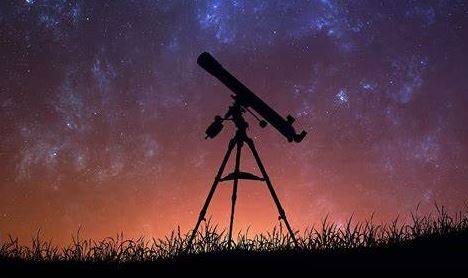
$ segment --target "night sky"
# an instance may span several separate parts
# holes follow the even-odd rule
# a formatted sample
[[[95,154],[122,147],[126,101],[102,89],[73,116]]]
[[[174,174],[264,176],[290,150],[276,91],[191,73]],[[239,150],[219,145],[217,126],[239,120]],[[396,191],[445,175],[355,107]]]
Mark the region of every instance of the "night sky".
[[[353,214],[356,220],[369,219],[374,212],[374,222],[387,221],[399,215],[404,216],[419,204],[422,213],[431,211],[436,202],[454,210],[462,208],[468,197],[468,4],[464,1],[322,1],[8,1],[0,2],[0,240],[10,233],[27,240],[40,228],[45,236],[64,243],[81,226],[84,237],[100,238],[122,232],[129,236],[161,237],[179,225],[185,231],[193,226],[234,130],[230,125],[215,140],[204,140],[204,131],[217,114],[223,115],[231,102],[230,91],[195,63],[199,54],[208,51],[261,98],[283,116],[290,114],[296,118],[295,128],[309,133],[300,144],[290,143],[271,126],[262,130],[251,116],[249,134],[254,140],[294,229],[300,229],[320,222],[325,216],[339,224]],[[267,231],[277,223],[277,213],[265,185],[257,182],[241,182],[238,195],[236,229],[251,226],[251,232]],[[231,183],[220,185],[208,214],[222,227],[228,223]],[[258,172],[249,156],[245,155],[244,171]]]

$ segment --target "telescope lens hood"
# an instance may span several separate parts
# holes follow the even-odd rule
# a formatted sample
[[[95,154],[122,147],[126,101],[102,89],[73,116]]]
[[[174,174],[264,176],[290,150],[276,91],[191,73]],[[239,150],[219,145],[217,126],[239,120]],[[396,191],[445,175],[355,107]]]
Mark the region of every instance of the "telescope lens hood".
[[[197,59],[197,64],[211,74],[215,76],[217,76],[220,72],[224,70],[224,69],[220,63],[212,56],[208,53],[206,52],[202,52]]]

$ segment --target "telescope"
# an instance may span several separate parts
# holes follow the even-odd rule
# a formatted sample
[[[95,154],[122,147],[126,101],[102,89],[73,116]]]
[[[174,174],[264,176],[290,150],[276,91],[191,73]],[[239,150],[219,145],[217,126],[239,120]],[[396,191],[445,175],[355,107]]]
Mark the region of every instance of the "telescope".
[[[267,121],[275,128],[290,142],[300,143],[308,132],[304,131],[297,133],[292,125],[295,120],[294,116],[288,115],[285,119],[281,116],[257,96],[248,88],[231,74],[212,56],[208,53],[204,52],[197,58],[197,64],[219,80],[235,94],[234,99],[239,105],[258,119],[249,109],[250,107],[257,112],[265,120],[260,120],[260,126],[265,127]],[[222,118],[215,118],[215,120],[211,126],[207,130],[207,138],[213,138],[222,130]]]
[[[220,81],[232,91],[236,95],[233,95],[234,102],[230,107],[223,117],[217,115],[214,121],[205,131],[206,135],[205,139],[215,137],[223,130],[223,121],[229,120],[233,122],[236,128],[236,132],[234,136],[230,141],[225,155],[205,202],[201,210],[196,224],[188,241],[186,251],[190,250],[193,241],[196,235],[201,222],[205,219],[206,212],[219,183],[232,180],[233,182],[233,191],[231,199],[231,212],[230,223],[228,233],[228,247],[230,248],[232,240],[232,234],[237,193],[238,181],[243,180],[260,181],[265,182],[279,213],[279,219],[284,222],[292,240],[296,246],[299,246],[294,233],[286,217],[286,215],[258,153],[253,140],[247,136],[247,132],[248,124],[242,115],[247,112],[254,116],[259,122],[260,126],[263,128],[269,123],[279,131],[290,142],[300,143],[307,133],[304,131],[297,133],[292,125],[295,120],[291,115],[287,115],[286,120],[264,102],[249,89],[226,70],[209,53],[205,52],[198,57],[197,62],[200,66]],[[241,153],[244,143],[249,148],[257,164],[262,176],[258,176],[252,173],[244,172],[240,169]],[[224,170],[230,158],[232,151],[237,146],[235,162],[235,168],[233,172],[223,177]],[[264,119],[259,119],[250,109],[258,113]]]

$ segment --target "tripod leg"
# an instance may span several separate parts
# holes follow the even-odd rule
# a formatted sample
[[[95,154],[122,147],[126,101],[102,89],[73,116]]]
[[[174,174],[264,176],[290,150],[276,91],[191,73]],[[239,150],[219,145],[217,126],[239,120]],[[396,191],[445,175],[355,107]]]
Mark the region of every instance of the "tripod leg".
[[[196,224],[189,239],[187,246],[186,252],[190,250],[192,243],[192,242],[195,237],[199,227],[201,221],[205,219],[206,212],[213,196],[218,184],[221,177],[224,171],[224,169],[229,159],[231,153],[236,143],[235,139],[232,139],[229,143],[228,148],[214,181],[204,204],[204,205],[201,210]]]
[[[257,152],[254,144],[252,139],[248,138],[245,140],[252,152],[261,172],[270,192],[271,195],[275,203],[278,210],[280,216],[279,218],[283,220],[293,241],[297,248],[298,247],[299,247],[298,243],[296,239],[295,235],[292,230],[286,217],[285,211],[284,210],[276,194],[272,184],[267,173],[259,156]]]
[[[235,207],[237,196],[238,180],[237,176],[239,172],[240,164],[241,149],[243,145],[243,142],[239,141],[238,143],[237,141],[237,149],[235,166],[234,175],[235,176],[233,182],[233,191],[231,200],[232,202],[231,210],[230,223],[228,237],[228,246],[229,250],[231,248],[232,238],[232,233],[234,218]]]

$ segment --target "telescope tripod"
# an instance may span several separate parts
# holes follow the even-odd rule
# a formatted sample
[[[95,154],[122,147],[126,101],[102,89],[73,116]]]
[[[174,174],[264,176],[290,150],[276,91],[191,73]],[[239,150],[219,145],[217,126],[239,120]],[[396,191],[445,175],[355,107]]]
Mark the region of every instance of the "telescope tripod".
[[[231,248],[232,238],[232,232],[234,219],[234,215],[237,196],[238,181],[241,179],[250,180],[264,181],[267,186],[279,213],[279,220],[283,220],[295,245],[298,246],[298,243],[289,223],[284,210],[279,200],[254,144],[253,140],[246,135],[247,122],[243,119],[241,110],[232,113],[234,123],[236,124],[237,130],[235,136],[230,140],[226,153],[203,206],[201,210],[196,224],[189,239],[186,251],[189,251],[201,223],[205,218],[206,212],[219,183],[222,182],[232,180],[233,182],[233,190],[231,200],[231,209],[230,222],[228,234],[228,248]],[[262,177],[259,177],[250,173],[240,171],[240,165],[241,151],[245,142],[252,153],[261,172]],[[231,173],[224,177],[222,177],[225,167],[230,157],[235,146],[236,148],[236,156],[234,172]]]

